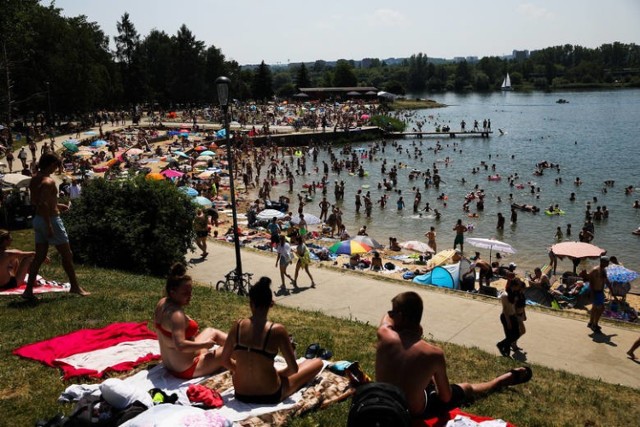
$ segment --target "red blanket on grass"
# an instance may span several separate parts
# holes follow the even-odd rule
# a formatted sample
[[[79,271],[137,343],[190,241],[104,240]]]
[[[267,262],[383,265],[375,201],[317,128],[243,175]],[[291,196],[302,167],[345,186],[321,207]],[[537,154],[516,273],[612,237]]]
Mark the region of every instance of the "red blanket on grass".
[[[33,294],[38,294],[54,292],[69,292],[70,288],[70,283],[61,283],[54,281],[50,281],[46,280],[40,276],[38,276],[33,290]],[[8,288],[4,288],[0,290],[0,295],[22,295],[26,288],[26,282],[28,279],[28,275],[26,275],[24,281],[16,287]]]
[[[151,340],[157,341],[157,335],[148,329],[145,322],[136,323],[130,322],[128,323],[115,323],[99,329],[84,329],[21,347],[13,351],[14,355],[35,360],[52,367],[60,367],[63,371],[65,380],[75,376],[81,376],[102,377],[106,371],[127,371],[140,364],[149,361],[159,359],[161,356],[136,345]],[[76,366],[60,359],[68,358],[77,355],[84,355],[87,360],[91,360],[91,351],[95,354],[97,359],[103,356],[107,349],[119,346],[126,348],[130,344],[129,351],[121,351],[123,360],[117,360],[107,367],[93,368],[85,366]]]
[[[425,426],[430,427],[444,427],[449,420],[453,420],[457,415],[461,415],[479,423],[483,421],[494,420],[494,418],[488,417],[479,416],[463,412],[458,408],[457,408],[450,411],[446,414],[440,417],[423,420],[417,420],[413,422],[412,427],[421,427]],[[506,421],[506,427],[514,427],[516,426]]]

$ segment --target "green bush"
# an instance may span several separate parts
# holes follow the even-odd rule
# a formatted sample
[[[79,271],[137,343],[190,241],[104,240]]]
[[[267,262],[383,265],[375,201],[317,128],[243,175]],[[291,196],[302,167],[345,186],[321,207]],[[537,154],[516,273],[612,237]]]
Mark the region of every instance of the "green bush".
[[[186,252],[191,248],[194,235],[192,224],[196,209],[187,196],[177,190],[175,186],[165,181],[148,181],[141,176],[123,181],[110,181],[100,178],[89,181],[84,185],[81,197],[73,201],[72,207],[65,216],[65,224],[69,234],[75,257],[81,262],[103,267],[121,269],[136,272],[164,275],[172,263],[184,260]]]
[[[385,131],[394,132],[403,132],[406,126],[402,121],[385,115],[375,115],[370,118],[370,121],[373,126],[377,126]]]

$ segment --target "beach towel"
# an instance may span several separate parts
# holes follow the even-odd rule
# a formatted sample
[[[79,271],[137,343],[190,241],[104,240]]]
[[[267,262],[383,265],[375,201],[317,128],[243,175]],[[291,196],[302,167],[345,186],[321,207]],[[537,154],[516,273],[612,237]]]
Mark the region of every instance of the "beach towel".
[[[256,427],[283,426],[294,416],[298,416],[315,409],[323,409],[332,404],[348,398],[353,390],[347,378],[335,374],[324,369],[310,384],[277,405],[268,405],[246,404],[235,400],[231,375],[228,371],[212,376],[200,377],[189,380],[178,379],[169,373],[161,363],[151,369],[141,371],[123,381],[129,387],[139,391],[147,391],[156,387],[169,395],[176,393],[178,397],[177,405],[160,405],[153,407],[123,425],[127,427],[148,426],[205,425],[218,425],[212,421],[228,420],[236,426]],[[217,409],[205,410],[191,406],[187,393],[188,387],[192,384],[200,384],[220,393],[224,401],[224,407]],[[70,386],[59,396],[59,401],[63,402],[75,401],[89,394],[100,395],[100,384]],[[284,366],[284,359],[278,355],[274,364],[279,367]],[[192,421],[196,424],[186,424],[185,419]],[[194,420],[202,423],[197,424]]]
[[[472,427],[476,426],[489,427],[516,427],[512,424],[500,419],[494,419],[490,417],[477,416],[477,415],[466,413],[457,408],[439,417],[423,420],[415,420],[412,427],[419,427],[423,426],[434,427]]]
[[[235,423],[233,425],[252,427],[283,426],[294,416],[298,416],[315,409],[323,409],[332,404],[343,400],[349,397],[353,391],[347,378],[335,374],[325,369],[308,385],[282,402],[276,405],[267,405],[247,404],[237,401],[233,397],[233,387],[230,372],[224,372],[206,380],[203,384],[220,392],[225,402],[222,408],[214,410],[227,419]]]
[[[190,385],[198,384],[210,377],[210,375],[198,377],[187,380],[178,378],[171,374],[161,363],[148,369],[141,370],[134,375],[123,379],[123,383],[130,389],[134,390],[138,393],[147,393],[149,390],[156,389],[162,390],[166,395],[170,396],[176,393],[178,405],[191,405],[187,392]],[[89,395],[94,396],[100,396],[101,384],[73,384],[65,389],[59,396],[58,401],[62,403],[67,403],[77,401]]]
[[[142,363],[161,358],[156,334],[148,329],[145,322],[135,323],[115,323],[99,329],[84,329],[21,347],[13,351],[14,355],[38,361],[48,366],[62,368],[65,380],[75,376],[87,376],[101,378],[107,371],[127,371]]]
[[[70,288],[70,283],[61,283],[44,279],[41,275],[37,275],[36,283],[33,289],[34,294],[38,294],[54,292],[69,292]],[[0,295],[19,295],[23,294],[26,288],[26,282],[28,279],[28,275],[25,275],[24,281],[16,287],[1,290]]]

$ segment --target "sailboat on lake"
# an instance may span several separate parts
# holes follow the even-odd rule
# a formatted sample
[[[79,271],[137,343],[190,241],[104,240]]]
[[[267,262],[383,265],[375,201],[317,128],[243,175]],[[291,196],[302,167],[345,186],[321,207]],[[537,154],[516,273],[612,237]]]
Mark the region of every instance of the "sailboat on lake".
[[[504,91],[510,91],[512,90],[510,77],[508,71],[503,81],[501,86],[501,90]]]

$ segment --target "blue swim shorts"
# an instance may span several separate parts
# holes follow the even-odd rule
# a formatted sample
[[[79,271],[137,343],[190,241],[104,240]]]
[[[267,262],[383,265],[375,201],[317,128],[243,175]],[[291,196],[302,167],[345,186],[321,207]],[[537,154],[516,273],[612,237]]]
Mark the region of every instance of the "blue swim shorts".
[[[604,291],[593,291],[593,297],[592,301],[594,306],[600,306],[604,305],[605,301],[605,295]]]
[[[69,242],[68,236],[62,220],[59,216],[51,216],[50,218],[53,231],[53,236],[49,237],[46,223],[43,217],[37,214],[33,219],[33,226],[35,234],[35,244],[50,244],[56,246],[64,244]]]

